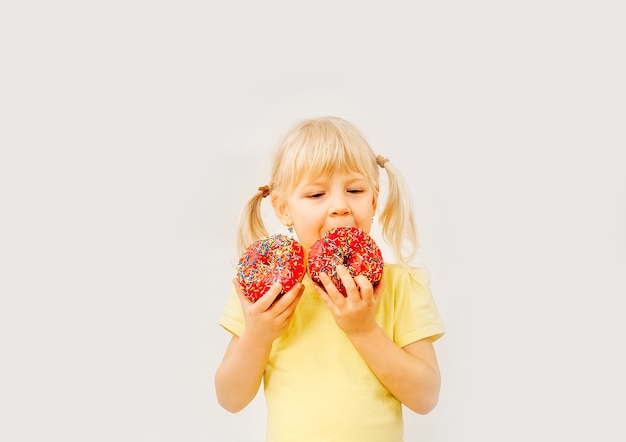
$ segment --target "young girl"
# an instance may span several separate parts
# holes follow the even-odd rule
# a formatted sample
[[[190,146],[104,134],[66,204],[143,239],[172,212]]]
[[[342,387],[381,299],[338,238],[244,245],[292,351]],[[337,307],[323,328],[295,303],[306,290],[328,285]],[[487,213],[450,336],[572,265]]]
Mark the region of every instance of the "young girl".
[[[354,441],[394,442],[403,440],[402,404],[421,415],[430,412],[437,404],[440,387],[440,375],[433,343],[445,330],[429,290],[429,283],[425,274],[409,265],[417,251],[417,237],[412,209],[405,185],[396,168],[384,157],[376,155],[358,130],[343,119],[327,117],[302,121],[286,134],[275,157],[270,180],[248,202],[243,212],[238,238],[240,253],[250,243],[268,234],[261,218],[261,201],[268,195],[279,221],[297,234],[297,239],[307,251],[324,232],[336,227],[353,226],[369,233],[379,203],[379,168],[385,169],[388,177],[387,199],[379,217],[384,238],[395,252],[398,264],[385,263],[382,282],[375,287],[362,275],[352,278],[345,268],[338,266],[337,271],[349,293],[345,298],[324,273],[321,277],[324,288],[317,286],[307,277],[279,299],[281,287],[278,283],[255,303],[250,302],[235,283],[220,322],[233,336],[215,376],[218,401],[227,411],[238,412],[253,399],[263,381],[268,411],[267,442]]]

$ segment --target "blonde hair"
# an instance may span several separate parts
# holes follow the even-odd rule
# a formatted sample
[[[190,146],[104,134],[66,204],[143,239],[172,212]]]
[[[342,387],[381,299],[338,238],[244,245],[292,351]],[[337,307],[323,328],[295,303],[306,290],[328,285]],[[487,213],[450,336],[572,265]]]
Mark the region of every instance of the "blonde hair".
[[[353,171],[363,175],[372,185],[376,202],[379,195],[379,167],[386,169],[388,180],[388,189],[385,204],[379,216],[383,238],[391,247],[399,263],[407,265],[414,259],[418,249],[417,231],[411,202],[406,184],[396,167],[385,158],[375,153],[358,129],[345,120],[337,117],[323,117],[301,121],[285,134],[280,143],[274,159],[268,186],[263,186],[248,200],[241,214],[238,233],[238,249],[240,253],[252,242],[268,234],[261,216],[261,204],[264,197],[268,195],[272,198],[285,198],[299,183],[302,179],[313,178],[327,179],[337,170]]]

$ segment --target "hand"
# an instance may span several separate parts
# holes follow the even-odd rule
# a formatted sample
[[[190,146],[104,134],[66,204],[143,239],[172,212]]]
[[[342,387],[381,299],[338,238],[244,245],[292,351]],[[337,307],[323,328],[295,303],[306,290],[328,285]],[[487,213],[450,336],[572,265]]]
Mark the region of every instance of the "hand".
[[[233,283],[240,299],[245,321],[245,327],[244,334],[248,334],[256,340],[267,343],[271,343],[286,330],[297,305],[303,293],[304,287],[301,283],[297,283],[293,288],[278,299],[277,299],[283,289],[280,283],[274,284],[263,296],[253,303],[244,295],[236,279],[234,279]]]
[[[384,288],[384,275],[375,289],[365,275],[358,275],[352,278],[348,270],[342,265],[337,265],[336,270],[337,274],[346,288],[347,296],[342,295],[326,273],[321,273],[319,277],[324,286],[325,290],[318,286],[314,286],[316,291],[329,308],[341,330],[349,336],[367,333],[378,327],[374,319],[377,305]]]

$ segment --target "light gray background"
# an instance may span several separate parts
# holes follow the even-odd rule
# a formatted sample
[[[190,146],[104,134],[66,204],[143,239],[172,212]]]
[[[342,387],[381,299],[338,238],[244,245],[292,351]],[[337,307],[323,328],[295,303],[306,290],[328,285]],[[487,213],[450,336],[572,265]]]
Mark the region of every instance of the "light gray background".
[[[217,406],[212,379],[229,337],[216,325],[233,275],[235,221],[242,204],[267,178],[270,154],[282,132],[297,118],[330,114],[346,117],[360,127],[375,149],[403,169],[415,201],[422,243],[421,261],[431,276],[432,288],[447,327],[447,335],[436,344],[444,377],[440,404],[429,416],[406,415],[406,441],[624,440],[623,399],[626,394],[623,357],[626,242],[625,116],[624,10],[619,1],[433,2],[231,2],[128,2],[4,2],[0,8],[0,288],[1,292],[0,439],[8,441],[262,441],[265,413],[262,394],[245,410],[233,416]]]

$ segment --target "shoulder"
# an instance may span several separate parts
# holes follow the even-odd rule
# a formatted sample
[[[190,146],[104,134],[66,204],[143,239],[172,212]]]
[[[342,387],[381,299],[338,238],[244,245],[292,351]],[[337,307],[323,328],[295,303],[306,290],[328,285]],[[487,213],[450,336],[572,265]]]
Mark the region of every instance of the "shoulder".
[[[393,320],[393,340],[401,347],[429,336],[433,342],[444,334],[444,327],[437,307],[430,289],[430,279],[425,270],[396,264],[385,264],[384,275],[384,293],[381,299],[381,310],[392,316]]]
[[[407,288],[411,286],[417,286],[427,290],[430,284],[430,279],[425,270],[414,267],[397,264],[385,263],[384,270],[384,276],[386,284],[395,287],[407,286]]]
[[[416,305],[432,304],[433,302],[430,286],[430,280],[428,275],[425,270],[414,267],[397,264],[385,264],[383,276],[384,290],[383,302],[394,304],[395,308],[403,305],[410,304],[414,307]]]

